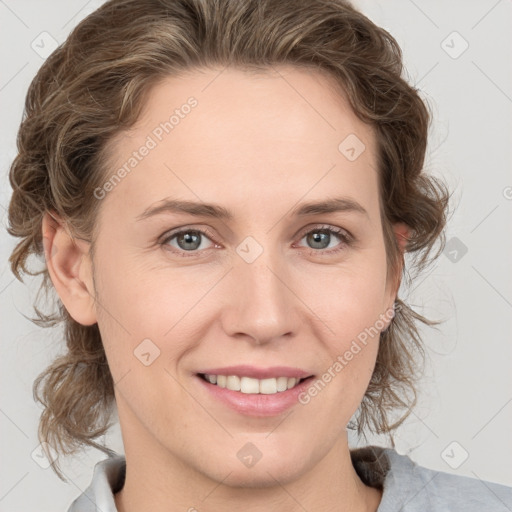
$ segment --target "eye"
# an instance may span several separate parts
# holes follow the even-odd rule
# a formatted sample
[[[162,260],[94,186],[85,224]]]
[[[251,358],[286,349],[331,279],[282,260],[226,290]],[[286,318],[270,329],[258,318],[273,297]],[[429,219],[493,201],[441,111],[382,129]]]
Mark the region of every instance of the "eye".
[[[183,229],[179,231],[168,233],[160,243],[171,248],[175,252],[181,255],[185,256],[184,252],[195,253],[199,251],[208,249],[215,245],[211,239],[209,234],[206,230],[194,229]]]
[[[214,247],[220,247],[214,240],[214,236],[208,230],[187,228],[181,228],[180,230],[164,234],[160,244],[172,252],[180,256],[197,256],[201,251],[205,251]],[[304,232],[301,236],[300,241],[305,240],[307,248],[311,249],[310,253],[314,255],[323,254],[330,254],[339,252],[352,244],[354,238],[345,230],[337,227],[325,226],[319,226]],[[297,245],[304,247],[301,242]]]
[[[308,247],[314,250],[310,253],[324,252],[322,253],[332,253],[337,252],[350,245],[352,241],[351,235],[343,229],[331,226],[322,226],[311,229],[303,234],[301,240],[305,240]]]

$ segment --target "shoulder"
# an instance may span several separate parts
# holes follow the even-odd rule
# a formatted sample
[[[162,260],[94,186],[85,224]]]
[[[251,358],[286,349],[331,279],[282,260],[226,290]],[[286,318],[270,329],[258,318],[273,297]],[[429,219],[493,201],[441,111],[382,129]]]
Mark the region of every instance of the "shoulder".
[[[468,512],[512,512],[512,488],[476,478],[471,478],[434,470],[419,466],[407,456],[399,454],[393,449],[371,446],[351,451],[354,467],[366,484],[382,488],[383,492],[382,500],[377,512],[389,512],[393,511],[410,512],[446,511],[453,512],[461,511]]]
[[[126,464],[125,457],[114,452],[107,458],[99,462],[95,466],[92,481],[85,491],[76,499],[71,504],[67,512],[96,512],[100,510],[103,512],[117,512],[113,495],[123,487],[126,473]]]

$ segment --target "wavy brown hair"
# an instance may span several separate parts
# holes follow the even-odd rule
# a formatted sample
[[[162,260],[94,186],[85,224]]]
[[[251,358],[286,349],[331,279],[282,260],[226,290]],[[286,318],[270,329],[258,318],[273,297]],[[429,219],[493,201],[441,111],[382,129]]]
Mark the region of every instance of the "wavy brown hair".
[[[39,438],[64,455],[90,445],[109,453],[109,448],[95,441],[109,430],[115,408],[114,386],[97,324],[88,327],[75,322],[56,296],[46,267],[39,271],[29,269],[28,256],[44,254],[41,220],[46,212],[56,212],[66,223],[73,235],[91,241],[93,250],[99,203],[92,192],[106,181],[106,145],[118,133],[136,122],[150,89],[162,78],[196,68],[229,66],[244,69],[267,69],[280,65],[296,66],[334,78],[359,118],[373,127],[378,144],[381,209],[389,272],[402,273],[423,268],[437,256],[444,240],[448,192],[442,183],[423,172],[430,114],[419,94],[403,77],[401,50],[392,36],[342,0],[110,0],[80,23],[58,49],[46,61],[33,80],[27,93],[24,116],[17,138],[18,153],[10,169],[10,181],[13,191],[9,207],[9,233],[20,239],[10,257],[11,269],[20,281],[23,274],[42,274],[41,292],[50,292],[55,302],[55,310],[45,314],[36,305],[36,324],[50,326],[62,321],[66,350],[34,382],[34,398],[44,406],[39,425]],[[360,434],[369,431],[388,434],[404,420],[416,400],[415,383],[424,355],[417,322],[432,323],[397,298],[396,313],[389,328],[382,335],[375,369],[353,426]],[[406,270],[391,227],[393,222],[404,222],[412,229],[405,250],[413,256]],[[64,479],[56,462],[52,468]]]

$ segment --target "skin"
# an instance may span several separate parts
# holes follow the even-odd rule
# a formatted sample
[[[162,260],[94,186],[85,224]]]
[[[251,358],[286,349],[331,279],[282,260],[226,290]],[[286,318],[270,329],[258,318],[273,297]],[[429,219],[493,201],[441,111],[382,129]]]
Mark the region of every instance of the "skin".
[[[243,415],[215,400],[202,388],[195,373],[200,369],[248,363],[260,367],[280,365],[298,367],[320,377],[360,334],[393,306],[399,278],[389,277],[380,215],[374,130],[360,121],[329,78],[314,72],[283,66],[261,74],[231,69],[202,69],[162,81],[152,91],[136,125],[110,142],[109,173],[120,167],[172,111],[194,96],[199,104],[101,201],[94,260],[87,242],[70,238],[64,223],[47,215],[43,223],[49,273],[64,305],[75,320],[87,326],[98,322],[115,386],[115,392],[127,463],[126,485],[115,497],[120,512],[197,510],[215,512],[242,509],[246,511],[376,511],[382,492],[362,483],[351,464],[345,427],[363,399],[375,364],[379,340],[375,336],[308,405],[297,404],[280,415],[258,418]],[[166,197],[221,205],[234,213],[231,221],[170,211],[138,222],[140,214]],[[339,196],[356,202],[367,212],[345,211],[297,216],[291,211],[305,202],[323,201]],[[207,229],[213,237],[203,237],[200,248],[187,252],[176,238],[159,245],[160,236],[176,228]],[[344,229],[354,240],[348,244],[332,233],[328,248],[318,248],[306,233],[327,227]],[[349,161],[337,147],[351,133],[365,143],[365,151],[354,161]],[[148,337],[161,353],[148,367],[134,356],[134,350]],[[235,250],[250,235],[264,250],[256,260],[248,264]],[[249,441],[263,454],[258,463],[248,469],[235,455]],[[404,227],[396,225],[397,236],[404,234]]]

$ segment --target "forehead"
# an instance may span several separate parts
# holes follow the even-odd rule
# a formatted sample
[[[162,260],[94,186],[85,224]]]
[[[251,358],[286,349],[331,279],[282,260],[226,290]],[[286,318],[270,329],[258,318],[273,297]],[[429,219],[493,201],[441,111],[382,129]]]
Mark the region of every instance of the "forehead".
[[[332,78],[311,70],[289,67],[281,67],[258,72],[228,68],[192,70],[179,76],[164,78],[150,90],[139,120],[132,128],[119,134],[110,142],[107,177],[122,167],[128,171],[113,192],[109,193],[109,202],[125,202],[144,210],[150,202],[172,195],[208,202],[230,202],[234,205],[248,206],[247,200],[281,202],[286,198],[296,201],[307,194],[309,199],[330,195],[334,187],[341,194],[350,193],[369,205],[377,199],[376,157],[375,138],[372,128],[358,119]]]

